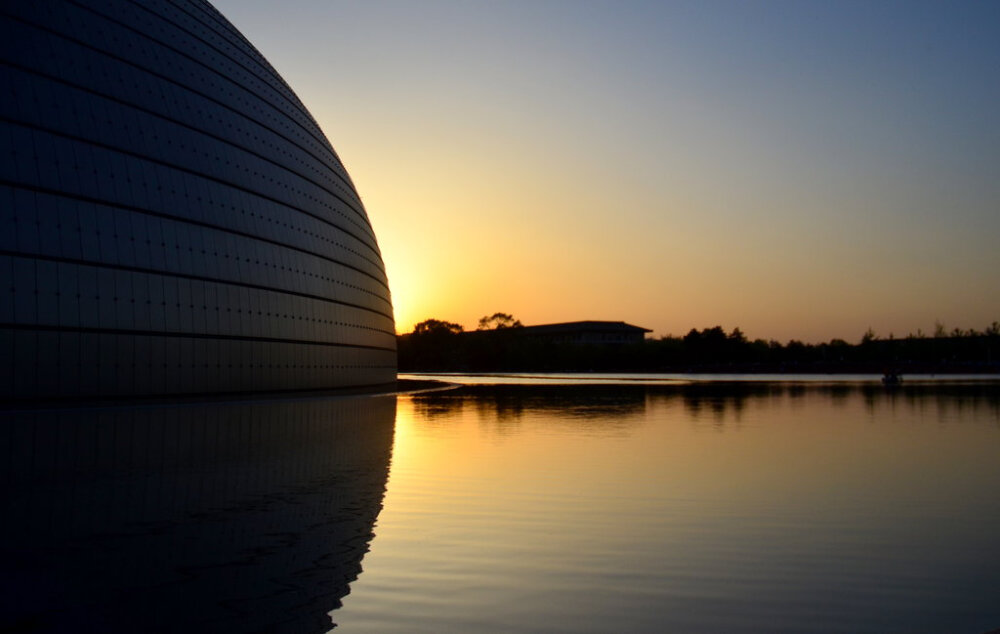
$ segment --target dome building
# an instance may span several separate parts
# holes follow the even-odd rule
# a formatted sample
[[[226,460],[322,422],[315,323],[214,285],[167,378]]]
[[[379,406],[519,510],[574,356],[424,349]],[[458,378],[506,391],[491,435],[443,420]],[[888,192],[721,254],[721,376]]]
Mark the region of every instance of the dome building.
[[[396,357],[393,311],[381,254],[365,209],[341,161],[305,107],[255,48],[209,4],[200,0],[111,0],[82,4],[57,0],[5,3],[0,16],[0,293],[0,399],[231,393],[373,386],[395,381]]]

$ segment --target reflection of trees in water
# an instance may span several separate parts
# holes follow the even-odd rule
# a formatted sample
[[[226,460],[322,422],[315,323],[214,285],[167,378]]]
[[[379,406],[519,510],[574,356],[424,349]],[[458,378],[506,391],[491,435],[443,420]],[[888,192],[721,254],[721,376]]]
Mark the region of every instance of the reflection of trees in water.
[[[989,408],[1000,421],[1000,386],[984,384],[924,384],[887,388],[879,384],[827,384],[748,382],[707,382],[680,385],[551,386],[547,385],[464,386],[456,390],[414,396],[414,408],[423,424],[433,424],[458,415],[467,407],[475,411],[481,424],[493,427],[504,433],[516,431],[524,419],[529,416],[605,430],[630,428],[643,419],[647,406],[668,406],[679,402],[693,422],[709,421],[715,429],[742,422],[748,407],[755,403],[776,406],[780,401],[795,409],[807,407],[812,399],[819,399],[838,409],[846,408],[854,399],[860,399],[870,411],[883,407],[935,408],[942,420],[959,416],[963,412]]]
[[[709,418],[717,429],[722,429],[727,422],[739,423],[749,400],[756,398],[772,398],[775,394],[774,386],[765,384],[731,383],[695,383],[677,386],[649,386],[650,401],[666,407],[677,401],[682,404],[688,417],[697,422]]]
[[[842,409],[853,399],[860,398],[870,413],[885,407],[904,407],[922,411],[932,408],[936,410],[938,419],[943,421],[960,418],[969,413],[976,413],[975,419],[981,419],[984,408],[1000,423],[1000,385],[984,383],[954,384],[914,384],[891,388],[876,384],[802,384],[718,382],[648,388],[651,402],[666,404],[675,400],[682,400],[686,412],[694,421],[709,418],[719,430],[728,422],[739,423],[747,406],[756,401],[786,401],[794,408],[805,406],[808,399],[818,398],[825,399],[834,407]]]
[[[592,425],[610,427],[633,424],[645,410],[645,389],[640,386],[573,386],[507,385],[493,386],[471,385],[443,392],[414,396],[414,408],[419,417],[426,417],[431,420],[437,417],[458,416],[465,407],[473,408],[482,423],[501,427],[504,432],[513,431],[525,416],[545,418],[555,421],[572,422],[578,425]]]
[[[981,420],[984,414],[989,413],[1000,426],[1000,385],[983,382],[940,384],[934,385],[912,383],[890,388],[879,385],[868,385],[859,387],[867,409],[871,414],[882,408],[904,408],[925,412],[934,409],[936,419],[944,423],[959,420]]]
[[[727,418],[732,417],[736,422],[740,421],[748,396],[743,392],[729,393],[717,391],[707,394],[700,391],[686,391],[683,395],[685,408],[693,419],[699,419],[707,410],[717,423],[725,423]]]
[[[5,590],[0,602],[0,630],[11,627],[35,631],[72,631],[78,628],[107,632],[210,631],[328,632],[332,624],[328,612],[336,608],[358,574],[384,494],[392,445],[395,397],[303,401],[194,404],[66,411],[43,411],[0,415],[0,513],[5,519],[0,530],[0,574]]]
[[[434,422],[438,419],[452,417],[458,415],[464,407],[464,399],[454,397],[455,390],[450,390],[446,392],[433,392],[416,396],[412,398],[414,412],[418,421],[423,422]]]
[[[841,409],[849,403],[851,396],[854,391],[854,387],[849,385],[832,385],[828,387],[827,392],[829,395],[831,405],[836,408]]]
[[[490,396],[483,396],[470,399],[477,412],[480,424],[489,426],[503,434],[514,433],[519,426],[525,409],[524,399],[519,397],[516,393],[505,392],[501,391]]]

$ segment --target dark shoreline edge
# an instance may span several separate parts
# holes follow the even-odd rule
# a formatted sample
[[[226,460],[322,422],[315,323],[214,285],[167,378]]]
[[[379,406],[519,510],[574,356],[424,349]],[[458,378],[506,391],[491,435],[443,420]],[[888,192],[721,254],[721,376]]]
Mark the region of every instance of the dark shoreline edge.
[[[726,373],[727,378],[737,374],[746,378],[709,380],[700,378],[699,374],[678,379],[647,376],[610,377],[597,372],[590,376],[586,373],[510,373],[402,372],[407,375],[426,374],[434,378],[400,378],[391,383],[343,388],[204,394],[188,394],[110,398],[104,397],[71,397],[56,399],[14,399],[0,400],[0,414],[38,410],[104,409],[179,406],[190,404],[317,400],[419,394],[469,388],[489,388],[494,387],[523,389],[607,387],[632,387],[730,389],[773,386],[806,387],[864,387],[896,391],[953,386],[1000,386],[1000,374],[984,374],[954,378],[947,374],[934,375],[932,379],[917,377],[892,386],[883,386],[875,375],[865,379],[837,379],[844,374],[829,374],[830,380],[825,382],[818,374],[810,374],[810,379],[776,378],[765,373]],[[537,383],[504,382],[470,383],[447,381],[451,377],[505,378],[537,380]]]
[[[55,399],[14,399],[0,400],[0,414],[28,410],[45,410],[56,409],[157,407],[201,403],[233,403],[281,401],[317,400],[366,396],[384,396],[454,389],[458,384],[434,380],[399,379],[391,383],[330,389],[219,393],[205,394],[185,394],[110,398],[104,397],[70,397]]]
[[[425,381],[451,383],[448,378],[507,379],[539,381],[535,383],[501,382],[483,384],[492,385],[515,385],[527,387],[542,385],[706,385],[780,384],[789,385],[883,385],[881,373],[803,373],[727,372],[713,373],[586,373],[560,372],[547,373],[529,372],[413,372],[399,373],[411,376],[425,375],[434,378],[404,379],[400,381]],[[1000,373],[944,373],[932,374],[902,375],[902,382],[888,387],[907,385],[1000,384]],[[480,385],[476,383],[456,382],[460,386]],[[678,376],[663,376],[673,374]]]

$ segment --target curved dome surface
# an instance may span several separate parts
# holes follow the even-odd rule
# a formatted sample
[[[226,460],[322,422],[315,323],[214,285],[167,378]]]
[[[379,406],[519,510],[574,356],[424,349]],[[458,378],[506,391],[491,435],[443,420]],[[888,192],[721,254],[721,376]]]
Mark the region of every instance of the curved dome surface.
[[[395,380],[396,360],[393,312],[383,263],[368,216],[338,156],[301,102],[255,48],[208,3],[197,0],[105,0],[84,4],[61,0],[4,3],[0,11],[0,290],[6,295],[0,306],[0,398],[179,394],[316,389],[384,384]]]

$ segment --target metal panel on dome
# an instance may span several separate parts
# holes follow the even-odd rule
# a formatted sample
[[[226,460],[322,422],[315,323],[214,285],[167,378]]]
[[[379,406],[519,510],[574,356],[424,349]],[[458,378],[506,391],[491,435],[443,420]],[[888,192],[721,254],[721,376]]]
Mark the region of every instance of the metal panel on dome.
[[[365,209],[336,153],[304,106],[265,59],[209,4],[192,0],[148,0],[140,4],[114,0],[88,4],[43,0],[29,3],[5,3],[0,14],[0,206],[0,359],[0,399],[157,395],[319,389],[381,385],[395,380],[396,359],[393,311],[381,255]]]

